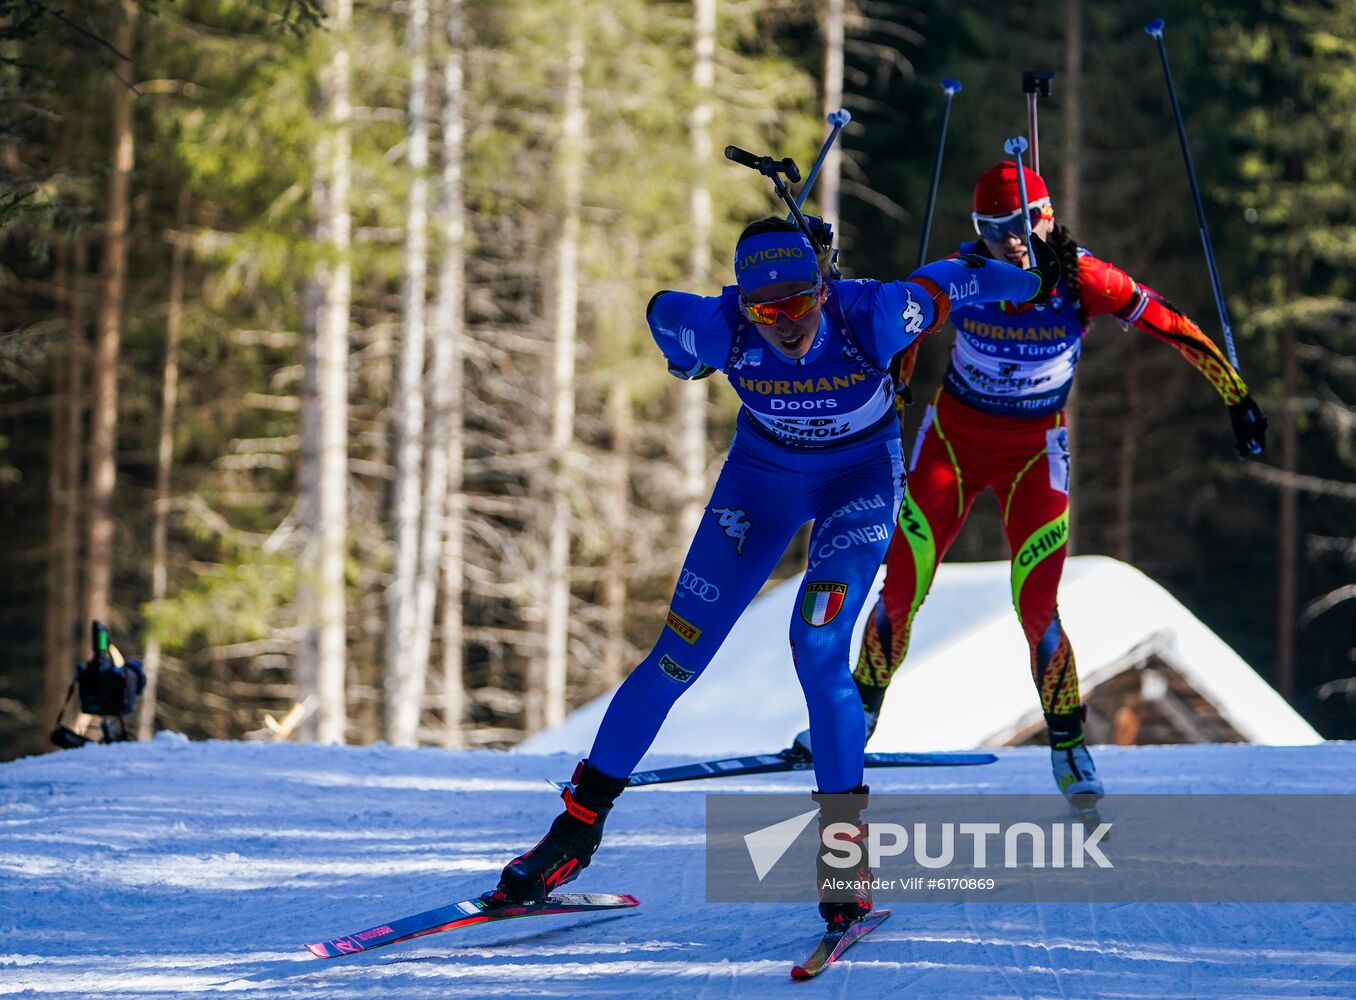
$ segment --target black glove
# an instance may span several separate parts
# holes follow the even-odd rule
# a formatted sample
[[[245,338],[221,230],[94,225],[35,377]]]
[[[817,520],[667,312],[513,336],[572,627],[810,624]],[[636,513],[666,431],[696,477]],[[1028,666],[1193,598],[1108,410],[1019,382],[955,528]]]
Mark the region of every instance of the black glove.
[[[682,380],[697,380],[705,378],[714,373],[717,369],[700,362],[686,368],[680,366],[675,362],[669,362],[668,367],[669,373]]]
[[[1236,449],[1239,457],[1244,458],[1260,455],[1264,448],[1268,420],[1266,414],[1249,394],[1237,403],[1230,405],[1228,409],[1234,436]]]
[[[1061,270],[1057,254],[1047,243],[1034,233],[1031,234],[1031,248],[1035,255],[1031,270],[1040,278],[1040,286],[1034,295],[1029,298],[1027,302],[1036,304],[1048,302],[1061,275]]]

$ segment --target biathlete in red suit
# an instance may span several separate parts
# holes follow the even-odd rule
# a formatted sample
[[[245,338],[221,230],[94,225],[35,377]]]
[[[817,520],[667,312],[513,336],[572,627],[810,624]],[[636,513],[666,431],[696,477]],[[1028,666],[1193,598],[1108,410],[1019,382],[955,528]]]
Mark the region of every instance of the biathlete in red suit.
[[[872,731],[888,684],[906,656],[913,619],[925,599],[936,570],[980,492],[995,490],[1012,556],[1012,598],[1029,645],[1032,674],[1048,725],[1056,783],[1066,795],[1100,796],[1104,791],[1083,741],[1082,710],[1074,654],[1057,613],[1057,589],[1068,547],[1069,449],[1064,407],[1091,318],[1106,313],[1172,346],[1208,379],[1228,408],[1240,456],[1260,454],[1265,440],[1266,418],[1236,371],[1195,323],[1154,291],[1118,268],[1077,247],[1064,227],[1056,225],[1046,184],[1035,172],[1024,170],[1032,229],[1059,252],[1063,276],[1047,305],[990,303],[953,307],[950,317],[958,333],[943,383],[926,412],[912,454],[906,493],[889,547],[885,583],[866,628],[854,676]],[[1016,166],[1006,161],[983,173],[975,187],[973,216],[980,239],[959,249],[1027,267]],[[913,368],[916,344],[902,360],[905,378]]]

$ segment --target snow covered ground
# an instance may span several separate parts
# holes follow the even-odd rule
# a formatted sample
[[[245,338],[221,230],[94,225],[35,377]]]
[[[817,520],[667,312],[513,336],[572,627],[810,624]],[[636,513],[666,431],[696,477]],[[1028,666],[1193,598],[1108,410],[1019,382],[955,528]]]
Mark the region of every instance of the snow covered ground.
[[[559,805],[543,779],[568,776],[574,760],[565,756],[208,742],[163,734],[149,744],[86,748],[0,764],[0,996],[82,997],[109,994],[155,998],[225,993],[253,997],[613,996],[711,998],[781,995],[788,990],[824,997],[1356,997],[1356,905],[892,904],[894,917],[811,985],[791,984],[787,972],[814,944],[818,920],[811,905],[712,905],[704,902],[704,793],[807,789],[805,773],[628,791],[613,816],[604,850],[576,888],[635,893],[643,901],[638,910],[584,917],[552,917],[467,928],[332,962],[313,959],[300,945],[471,895],[491,885],[504,860],[539,837]],[[1208,746],[1098,749],[1097,760],[1111,792],[1356,792],[1356,744],[1304,747]],[[983,768],[878,770],[869,775],[874,790],[1046,792],[1050,781],[1045,752],[1023,748],[1000,751],[1000,762]]]

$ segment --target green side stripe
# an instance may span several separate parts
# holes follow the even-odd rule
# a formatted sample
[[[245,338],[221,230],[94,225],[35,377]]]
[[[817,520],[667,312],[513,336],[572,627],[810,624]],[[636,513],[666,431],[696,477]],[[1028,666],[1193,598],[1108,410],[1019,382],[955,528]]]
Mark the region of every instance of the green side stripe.
[[[935,569],[936,561],[936,545],[930,525],[921,511],[913,504],[907,485],[897,521],[898,527],[908,542],[913,555],[916,588],[911,611],[916,614],[925,597]]]
[[[1012,586],[1014,606],[1020,609],[1020,594],[1029,575],[1039,563],[1068,542],[1068,508],[1031,534],[1014,556],[1012,568]]]

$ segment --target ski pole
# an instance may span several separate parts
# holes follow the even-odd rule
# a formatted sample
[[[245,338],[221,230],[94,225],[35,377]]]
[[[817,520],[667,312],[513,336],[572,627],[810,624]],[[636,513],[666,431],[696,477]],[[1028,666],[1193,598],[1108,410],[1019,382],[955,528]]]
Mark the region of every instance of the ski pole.
[[[926,262],[926,255],[938,188],[952,100],[955,94],[961,91],[962,85],[960,81],[950,78],[943,78],[941,86],[946,96],[941,124],[937,150],[920,242],[917,266],[922,267]]]
[[[1192,194],[1207,265],[1229,359],[1236,371],[1239,367],[1230,323],[1208,231],[1205,215],[1176,90],[1171,73],[1163,35],[1165,20],[1156,17],[1145,26],[1145,33],[1154,38],[1159,52]]]
[[[1040,175],[1039,133],[1038,128],[1038,97],[1051,97],[1051,84],[1054,73],[1050,71],[1024,70],[1022,76],[1023,91],[1027,94],[1028,132],[1030,142],[1032,171]]]
[[[1027,140],[1021,136],[1016,136],[1005,141],[1003,150],[1016,159],[1016,170],[1021,204],[1020,208],[1028,253],[1028,265],[1034,267],[1036,259],[1032,239],[1032,233],[1022,158],[1022,154],[1028,147]]]
[[[813,186],[830,150],[844,126],[851,121],[851,114],[845,109],[841,108],[825,117],[832,130],[825,139],[817,158],[813,164],[795,200],[797,207],[803,206],[809,192]],[[788,222],[792,219],[792,215],[788,213]]]
[[[757,171],[772,180],[776,194],[784,201],[790,212],[789,218],[795,221],[812,246],[820,250],[827,249],[815,235],[795,199],[781,175],[785,175],[792,184],[801,181],[800,171],[792,158],[786,157],[779,160],[767,155],[760,156],[733,145],[726,145],[724,152],[725,157],[731,161]]]

